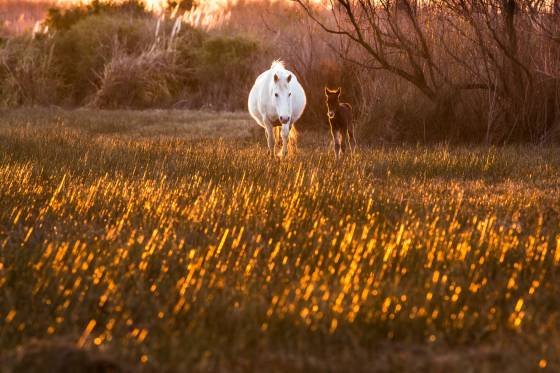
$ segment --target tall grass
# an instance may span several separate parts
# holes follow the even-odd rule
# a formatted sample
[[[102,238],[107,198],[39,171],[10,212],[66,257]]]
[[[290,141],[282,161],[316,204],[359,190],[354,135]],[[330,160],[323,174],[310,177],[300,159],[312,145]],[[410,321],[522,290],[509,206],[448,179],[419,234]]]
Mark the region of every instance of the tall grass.
[[[534,371],[544,364],[551,372],[559,369],[560,335],[558,289],[560,266],[558,185],[560,154],[556,149],[527,147],[507,148],[390,147],[368,149],[338,164],[328,151],[308,146],[285,162],[270,162],[264,146],[249,137],[228,139],[227,120],[221,134],[227,138],[192,141],[188,127],[197,123],[183,120],[183,133],[162,125],[160,116],[138,113],[77,112],[4,112],[0,124],[0,294],[0,349],[4,351],[2,369],[20,364],[38,348],[30,340],[62,340],[88,350],[109,351],[121,362],[160,371],[305,370],[366,371]],[[151,124],[160,126],[160,136],[141,132]],[[45,353],[55,357],[58,346],[55,342]],[[113,126],[108,132],[106,117],[110,115]]]
[[[39,40],[32,40],[30,36],[11,37],[0,50],[0,105],[7,106],[32,105],[49,105],[57,102],[63,94],[64,84],[53,68],[54,50],[55,44],[50,40],[45,39]]]

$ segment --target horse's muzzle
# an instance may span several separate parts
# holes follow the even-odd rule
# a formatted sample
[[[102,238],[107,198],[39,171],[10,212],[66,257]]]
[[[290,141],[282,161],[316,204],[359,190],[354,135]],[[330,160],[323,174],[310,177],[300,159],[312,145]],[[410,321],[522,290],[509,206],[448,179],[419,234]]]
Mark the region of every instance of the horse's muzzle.
[[[333,119],[335,117],[335,113],[332,111],[328,111],[328,112],[327,114],[330,119]]]

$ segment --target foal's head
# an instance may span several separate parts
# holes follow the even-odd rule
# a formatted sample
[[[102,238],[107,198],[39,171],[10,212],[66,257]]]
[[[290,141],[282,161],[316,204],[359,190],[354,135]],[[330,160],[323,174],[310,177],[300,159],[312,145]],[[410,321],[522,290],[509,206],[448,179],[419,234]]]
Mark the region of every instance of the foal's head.
[[[336,109],[339,103],[339,99],[341,92],[341,88],[335,89],[337,90],[332,90],[327,87],[325,87],[325,92],[327,108],[327,113],[328,117],[332,119],[335,115]]]

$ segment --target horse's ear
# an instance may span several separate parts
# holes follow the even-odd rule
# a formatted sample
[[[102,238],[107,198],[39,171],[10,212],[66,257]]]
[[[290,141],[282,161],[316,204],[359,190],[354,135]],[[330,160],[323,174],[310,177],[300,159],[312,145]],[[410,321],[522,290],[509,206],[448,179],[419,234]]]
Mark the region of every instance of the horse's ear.
[[[338,87],[337,91],[336,89],[336,94],[339,95],[341,94],[341,87]]]
[[[292,78],[292,75],[290,74],[287,79],[287,81],[289,84]]]
[[[279,80],[279,78],[277,74],[275,74],[274,77],[274,81],[276,84]]]
[[[325,86],[324,91],[326,96],[327,95],[328,97],[329,93],[329,89]]]

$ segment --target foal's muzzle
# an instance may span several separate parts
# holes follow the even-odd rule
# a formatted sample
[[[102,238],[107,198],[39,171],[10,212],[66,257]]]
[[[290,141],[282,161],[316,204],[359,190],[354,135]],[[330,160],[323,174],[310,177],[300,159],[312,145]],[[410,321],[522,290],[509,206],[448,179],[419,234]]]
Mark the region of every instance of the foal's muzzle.
[[[290,119],[289,115],[288,117],[280,116],[280,118],[279,119],[282,124],[288,124],[290,120]]]
[[[328,111],[328,113],[327,113],[329,118],[331,119],[335,117],[335,113],[332,111]]]

